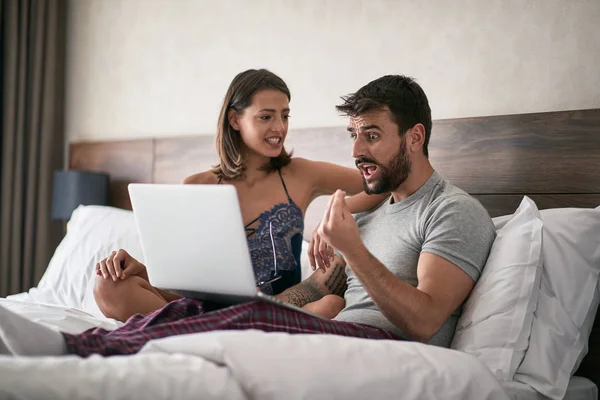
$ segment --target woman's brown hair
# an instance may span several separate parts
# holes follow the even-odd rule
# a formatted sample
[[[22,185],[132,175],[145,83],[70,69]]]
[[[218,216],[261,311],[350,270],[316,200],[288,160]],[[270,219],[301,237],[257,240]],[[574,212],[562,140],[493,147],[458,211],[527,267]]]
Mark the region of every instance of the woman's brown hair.
[[[245,169],[244,160],[242,152],[242,141],[240,133],[231,126],[228,116],[230,110],[232,109],[239,113],[251,105],[253,96],[256,92],[267,89],[274,89],[282,92],[291,100],[290,92],[286,84],[280,77],[265,69],[251,69],[240,73],[233,79],[226,93],[219,115],[216,140],[216,148],[221,162],[215,166],[213,171],[216,175],[226,179],[233,179],[242,177]],[[269,163],[265,166],[265,170],[274,171],[290,163],[292,155],[283,148],[279,156],[270,159]]]

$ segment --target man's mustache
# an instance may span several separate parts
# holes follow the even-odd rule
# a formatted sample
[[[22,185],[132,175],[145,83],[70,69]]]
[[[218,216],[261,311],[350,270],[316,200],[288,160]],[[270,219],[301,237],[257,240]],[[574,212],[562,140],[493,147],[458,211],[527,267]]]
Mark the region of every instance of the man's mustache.
[[[355,160],[355,164],[358,169],[359,165],[359,164],[366,163],[372,164],[378,166],[380,165],[376,160],[365,157],[360,157]]]

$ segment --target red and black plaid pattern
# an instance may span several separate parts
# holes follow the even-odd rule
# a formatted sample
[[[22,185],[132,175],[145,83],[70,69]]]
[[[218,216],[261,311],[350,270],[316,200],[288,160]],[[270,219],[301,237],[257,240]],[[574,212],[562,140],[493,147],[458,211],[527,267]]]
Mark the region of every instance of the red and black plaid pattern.
[[[260,301],[241,304],[209,312],[204,312],[202,302],[184,298],[172,302],[155,312],[144,315],[134,315],[120,328],[110,331],[100,328],[93,328],[79,334],[71,334],[63,333],[67,346],[67,352],[84,357],[94,354],[105,355],[132,354],[138,352],[148,341],[169,336],[218,330],[235,330],[256,329],[268,332],[280,332],[310,334],[330,334],[371,339],[388,339],[399,340],[400,338],[384,330],[367,325],[336,321],[329,321]]]

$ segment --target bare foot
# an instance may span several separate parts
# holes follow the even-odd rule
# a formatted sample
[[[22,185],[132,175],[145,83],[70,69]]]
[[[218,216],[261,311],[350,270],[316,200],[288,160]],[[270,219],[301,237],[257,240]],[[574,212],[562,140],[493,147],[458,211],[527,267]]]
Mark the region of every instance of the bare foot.
[[[333,318],[344,308],[345,304],[345,300],[339,296],[335,295],[327,295],[317,301],[309,303],[302,307],[304,309],[311,312],[329,319]]]

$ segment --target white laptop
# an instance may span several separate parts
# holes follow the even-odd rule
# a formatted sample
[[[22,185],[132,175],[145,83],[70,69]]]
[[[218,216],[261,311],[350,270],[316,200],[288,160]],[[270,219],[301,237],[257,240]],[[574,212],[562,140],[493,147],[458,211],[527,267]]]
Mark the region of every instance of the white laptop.
[[[186,297],[227,305],[259,300],[272,303],[317,317],[324,318],[271,296],[257,291],[255,278],[236,189],[231,185],[137,184],[129,184],[128,188],[146,267],[152,285],[162,289],[172,291]]]

